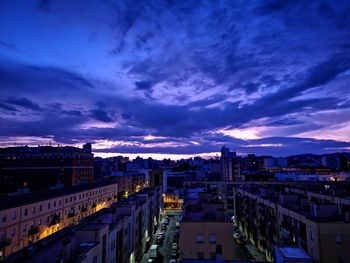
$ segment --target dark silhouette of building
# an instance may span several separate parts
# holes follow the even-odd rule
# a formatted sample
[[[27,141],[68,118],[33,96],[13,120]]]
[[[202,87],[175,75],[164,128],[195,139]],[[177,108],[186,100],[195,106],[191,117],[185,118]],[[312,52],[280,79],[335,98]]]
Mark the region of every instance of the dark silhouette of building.
[[[48,189],[57,185],[62,184],[66,186],[70,186],[93,182],[93,155],[91,152],[91,144],[86,144],[81,148],[73,147],[69,146],[65,147],[41,146],[35,147],[9,147],[0,149],[0,192],[5,193],[14,192],[24,187],[32,191],[43,190]]]

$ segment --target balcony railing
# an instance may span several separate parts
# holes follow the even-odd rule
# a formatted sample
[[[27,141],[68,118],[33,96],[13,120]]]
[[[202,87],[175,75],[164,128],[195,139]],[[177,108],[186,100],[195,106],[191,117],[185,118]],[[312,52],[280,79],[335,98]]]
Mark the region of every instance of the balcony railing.
[[[10,238],[5,238],[7,239],[0,240],[0,249],[1,249],[12,244],[12,239]]]
[[[28,231],[28,235],[34,235],[38,233],[39,233],[39,227],[35,226],[31,226],[29,230]]]
[[[59,223],[60,221],[60,216],[55,214],[56,215],[53,215],[51,220],[49,224],[49,226],[53,226]]]
[[[76,214],[74,211],[70,211],[72,212],[69,212],[67,216],[69,218],[71,218],[77,215]]]
[[[96,208],[97,204],[95,203],[93,203],[92,206],[92,208]]]
[[[88,208],[87,210],[87,207],[82,207],[81,210],[81,212],[87,212]]]

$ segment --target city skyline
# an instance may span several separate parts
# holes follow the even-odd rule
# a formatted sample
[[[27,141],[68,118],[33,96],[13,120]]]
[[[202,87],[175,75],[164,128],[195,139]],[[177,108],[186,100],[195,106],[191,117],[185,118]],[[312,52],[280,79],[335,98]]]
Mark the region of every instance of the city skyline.
[[[306,1],[226,1],[209,3],[204,1],[88,1],[44,1],[8,1],[3,3],[0,12],[0,101],[0,147],[12,145],[35,145],[42,144],[81,145],[86,142],[93,142],[95,156],[114,155],[173,157],[215,155],[224,144],[241,154],[254,153],[261,155],[285,156],[306,153],[321,154],[350,151],[350,85],[350,4],[346,1]]]

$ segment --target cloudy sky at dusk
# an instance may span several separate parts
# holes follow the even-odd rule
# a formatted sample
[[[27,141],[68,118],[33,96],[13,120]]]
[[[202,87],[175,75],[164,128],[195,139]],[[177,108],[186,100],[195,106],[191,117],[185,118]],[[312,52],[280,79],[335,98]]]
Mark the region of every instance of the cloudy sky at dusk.
[[[173,0],[123,1],[64,1],[60,0],[26,1],[1,1],[0,19],[0,145],[53,143],[79,145],[85,142],[93,142],[95,153],[150,154],[157,153],[159,157],[175,154],[197,155],[218,152],[224,144],[241,153],[270,154],[280,156],[302,153],[324,153],[350,150],[350,1],[292,1],[248,0],[227,1]]]

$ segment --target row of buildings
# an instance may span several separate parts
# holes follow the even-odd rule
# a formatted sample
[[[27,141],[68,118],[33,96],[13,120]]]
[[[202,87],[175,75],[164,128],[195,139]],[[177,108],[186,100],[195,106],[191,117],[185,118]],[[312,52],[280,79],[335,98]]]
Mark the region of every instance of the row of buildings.
[[[350,262],[350,187],[349,183],[336,183],[332,184],[322,183],[300,183],[296,184],[288,183],[279,183],[263,184],[253,183],[251,184],[234,184],[233,190],[234,194],[234,210],[236,223],[258,250],[265,255],[268,260],[273,260],[274,245],[288,245],[300,247],[307,252],[314,262],[332,263],[337,262],[341,263]]]
[[[310,154],[286,157],[258,156],[249,153],[247,156],[239,156],[226,147],[222,147],[221,151],[220,166],[220,180],[232,181],[247,180],[272,180],[279,179],[278,176],[286,178],[290,180],[297,178],[296,180],[331,180],[331,176],[337,180],[350,180],[350,155],[347,153],[339,153],[319,156]],[[293,175],[305,175],[298,178]],[[339,175],[341,173],[344,175]]]
[[[186,181],[183,209],[183,219],[181,223],[180,246],[182,262],[202,262],[197,260],[211,260],[222,258],[226,262],[252,259],[241,251],[233,240],[233,227],[238,227],[245,237],[246,244],[250,247],[254,247],[261,261],[275,261],[277,251],[295,251],[288,256],[306,255],[313,262],[331,263],[336,262],[342,263],[350,262],[350,193],[350,184],[345,182],[251,182],[203,181]],[[218,254],[216,245],[220,245],[220,254]],[[235,218],[232,225],[231,218]]]
[[[50,191],[36,192],[13,196],[6,196],[0,197],[0,258],[3,258],[19,250],[64,228],[75,224],[84,218],[104,208],[108,207],[113,203],[117,201],[118,185],[112,182],[110,183],[98,183],[86,185],[81,185],[64,188],[56,189]]]
[[[95,263],[110,262],[131,263],[138,262],[150,243],[150,238],[156,229],[160,219],[160,214],[162,207],[162,192],[160,187],[155,187],[151,188],[144,188],[126,198],[114,203],[107,208],[104,208],[93,214],[83,219],[73,228],[66,228],[13,254],[4,260],[4,262],[61,262],[66,263],[70,262]]]

